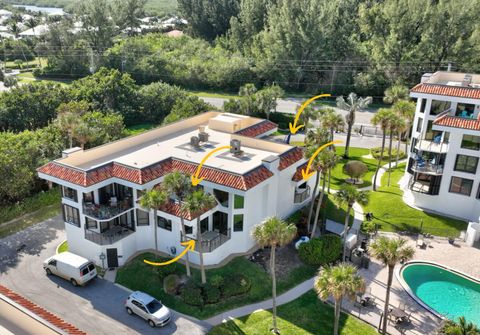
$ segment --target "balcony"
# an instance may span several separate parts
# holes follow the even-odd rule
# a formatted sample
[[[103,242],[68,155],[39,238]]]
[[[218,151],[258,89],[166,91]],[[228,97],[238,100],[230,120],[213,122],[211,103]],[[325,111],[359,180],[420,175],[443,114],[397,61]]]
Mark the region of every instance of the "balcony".
[[[90,241],[99,245],[111,245],[132,234],[134,231],[127,227],[123,226],[116,226],[102,233],[87,229],[85,229],[85,239]]]
[[[443,165],[430,163],[431,162],[420,161],[416,161],[412,166],[412,170],[419,173],[430,174],[439,175],[443,174]]]
[[[296,188],[295,190],[294,199],[294,203],[301,203],[305,201],[310,195],[310,186],[306,186],[306,188]]]
[[[129,210],[134,206],[131,200],[125,200],[115,205],[110,205],[84,204],[83,209],[83,214],[98,220],[108,220],[117,216]]]
[[[439,139],[439,137],[437,137],[433,140],[427,140],[423,139],[418,141],[415,146],[415,150],[416,149],[420,151],[425,151],[435,153],[447,153],[448,151],[449,146],[447,142],[443,141],[441,141],[441,135]]]
[[[224,233],[220,233],[218,230],[208,231],[202,233],[202,242],[201,247],[197,240],[197,239],[188,236],[180,239],[183,241],[195,240],[197,242],[195,245],[195,251],[199,251],[201,250],[205,253],[211,252],[218,248],[226,242],[231,239],[231,230],[229,227]]]

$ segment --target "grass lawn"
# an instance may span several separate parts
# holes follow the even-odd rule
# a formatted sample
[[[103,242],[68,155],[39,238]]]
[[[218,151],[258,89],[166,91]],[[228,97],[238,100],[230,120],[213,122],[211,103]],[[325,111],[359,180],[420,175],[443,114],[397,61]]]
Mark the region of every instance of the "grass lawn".
[[[194,95],[201,97],[218,98],[228,99],[232,98],[236,99],[240,98],[237,93],[225,92],[217,92],[190,90],[186,90],[189,92]]]
[[[118,270],[116,282],[133,290],[140,290],[152,295],[160,300],[169,307],[177,311],[202,319],[210,317],[224,311],[241,306],[267,299],[271,296],[271,283],[269,275],[258,265],[251,262],[243,257],[237,257],[221,268],[206,270],[207,280],[215,275],[219,275],[223,276],[228,275],[242,274],[250,279],[252,284],[250,291],[246,294],[241,296],[233,297],[215,304],[210,304],[206,305],[202,308],[186,304],[180,298],[165,293],[163,289],[163,283],[157,274],[156,267],[145,264],[142,259],[154,260],[154,254],[147,253],[138,256],[129,263]],[[301,265],[290,272],[288,276],[283,280],[279,280],[277,284],[278,295],[279,294],[312,277],[316,272],[316,268],[305,265]],[[185,274],[185,266],[181,264],[176,264],[176,273],[180,275]],[[192,274],[195,280],[200,282],[200,271],[196,269],[192,269]]]
[[[289,303],[278,307],[277,316],[278,326],[281,333],[287,335],[332,334],[334,318],[333,311],[333,307],[320,301],[313,290],[308,292],[299,298]],[[236,335],[251,334],[266,335],[271,334],[270,330],[271,326],[271,311],[260,311],[243,317],[229,321],[212,329],[209,335]],[[350,315],[342,313],[340,318],[339,327],[339,333],[342,335],[373,335],[377,333],[374,328]]]
[[[466,230],[467,226],[466,222],[420,211],[410,207],[402,201],[403,192],[399,187],[397,183],[403,175],[405,170],[405,164],[400,164],[398,168],[392,170],[391,181],[390,187],[386,186],[388,175],[386,172],[382,179],[382,185],[377,192],[371,192],[369,204],[363,208],[365,212],[372,212],[374,215],[374,222],[379,225],[379,229],[385,231],[395,231],[416,230],[420,229],[421,222],[423,221],[423,226],[422,231],[441,236],[457,236],[461,230]]]
[[[57,250],[58,250],[58,253],[60,253],[68,251],[68,243],[69,242],[65,241],[61,244],[60,245]]]
[[[68,86],[74,80],[70,79],[58,79],[52,78],[46,79],[38,78],[34,77],[32,72],[22,72],[16,76],[19,83],[30,83],[35,81],[39,82],[48,83],[59,84],[62,86]]]
[[[326,204],[326,218],[335,221],[344,225],[347,208],[347,204],[341,207],[337,207],[337,205],[335,201],[334,200],[333,194],[329,194],[331,195],[325,195],[324,200],[325,198]],[[354,211],[352,208],[350,215],[350,226],[353,222],[354,218]],[[323,211],[319,214],[323,217]]]
[[[137,135],[146,131],[154,128],[158,126],[157,125],[149,123],[144,123],[146,124],[142,124],[134,125],[130,126],[125,129],[127,136]]]

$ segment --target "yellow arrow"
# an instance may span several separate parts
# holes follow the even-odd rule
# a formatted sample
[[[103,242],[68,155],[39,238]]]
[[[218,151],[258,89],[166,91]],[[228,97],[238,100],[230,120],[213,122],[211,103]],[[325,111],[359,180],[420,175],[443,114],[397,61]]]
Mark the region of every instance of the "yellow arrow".
[[[299,119],[300,115],[307,106],[313,101],[320,98],[325,97],[329,97],[332,95],[328,94],[321,94],[311,98],[304,103],[302,105],[299,109],[295,117],[293,125],[291,124],[293,123],[289,123],[289,127],[291,134],[294,134],[301,128],[305,126],[303,125],[296,126]]]
[[[338,143],[342,143],[342,141],[338,140],[330,142],[329,142],[319,147],[315,152],[310,158],[307,165],[306,170],[304,169],[301,170],[303,180],[306,181],[315,173],[313,172],[309,172],[311,166],[315,158],[322,150],[328,146]]]
[[[213,154],[218,151],[223,150],[229,149],[232,147],[230,146],[221,146],[223,147],[219,147],[209,152],[202,160],[196,170],[195,175],[194,173],[191,177],[191,181],[193,186],[197,186],[204,178],[198,178],[200,171],[203,165],[208,158]]]
[[[168,261],[159,263],[155,262],[152,262],[144,259],[144,263],[155,266],[164,266],[172,263],[177,261],[182,257],[190,250],[194,251],[195,245],[195,240],[190,240],[185,242],[181,242],[181,246],[182,245],[187,247],[176,257]]]

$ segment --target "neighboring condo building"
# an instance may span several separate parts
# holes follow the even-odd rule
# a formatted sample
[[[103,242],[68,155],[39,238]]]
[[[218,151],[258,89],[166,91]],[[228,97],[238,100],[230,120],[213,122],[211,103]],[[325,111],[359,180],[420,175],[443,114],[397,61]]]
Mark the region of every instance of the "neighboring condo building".
[[[234,149],[217,152],[207,160],[200,173],[204,179],[201,184],[205,191],[214,195],[217,201],[217,206],[200,214],[205,265],[216,265],[230,256],[251,252],[255,247],[255,242],[251,236],[252,227],[271,215],[285,218],[303,206],[308,201],[315,177],[306,183],[302,180],[301,169],[306,164],[302,149],[285,144],[261,139],[277,130],[276,125],[270,121],[239,115],[215,112],[208,112],[188,119],[85,151],[78,148],[66,150],[64,156],[39,168],[38,175],[42,178],[60,185],[62,193],[62,205],[69,250],[102,265],[102,257],[107,267],[123,265],[127,259],[141,250],[155,249],[154,224],[158,226],[157,232],[159,251],[173,256],[181,253],[181,217],[185,220],[187,239],[196,239],[199,233],[196,228],[197,217],[181,210],[181,203],[172,200],[158,209],[157,218],[153,218],[153,212],[140,207],[137,202],[144,192],[161,183],[165,175],[175,170],[192,175],[203,157],[212,150],[221,146],[232,145]],[[198,252],[194,251],[190,257],[190,261],[199,264]]]
[[[408,195],[418,207],[475,222],[479,219],[480,211],[480,179],[478,170],[480,151],[480,75],[449,72],[437,72],[433,74],[425,74],[420,83],[411,89],[410,96],[417,99],[417,102],[407,169],[408,184],[406,183]]]

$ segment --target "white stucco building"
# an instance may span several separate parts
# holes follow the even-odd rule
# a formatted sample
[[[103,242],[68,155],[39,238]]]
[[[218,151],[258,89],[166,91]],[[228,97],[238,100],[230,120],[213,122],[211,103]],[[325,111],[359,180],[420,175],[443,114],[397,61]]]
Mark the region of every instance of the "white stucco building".
[[[208,112],[188,119],[85,151],[78,148],[66,150],[64,156],[39,168],[38,173],[41,178],[60,185],[62,192],[62,205],[69,248],[73,252],[102,264],[100,255],[106,255],[105,266],[114,267],[122,264],[137,251],[154,248],[154,224],[157,224],[159,251],[173,256],[182,252],[180,216],[184,218],[187,229],[187,238],[196,239],[198,234],[202,234],[205,265],[215,265],[232,255],[246,253],[255,249],[255,243],[251,236],[252,227],[270,216],[287,217],[306,203],[315,178],[311,178],[308,183],[302,182],[301,171],[306,162],[301,149],[286,144],[260,139],[276,130],[276,125],[269,121],[239,115],[215,112]],[[201,169],[200,176],[205,178],[200,184],[206,192],[215,195],[217,206],[201,214],[201,232],[196,231],[196,217],[181,210],[181,204],[172,200],[158,210],[157,218],[153,218],[153,212],[139,207],[137,201],[143,192],[161,183],[165,175],[176,170],[192,175],[204,156],[215,148],[233,144],[241,143],[237,151],[222,150],[212,155]],[[198,263],[198,252],[194,251],[190,256],[191,262]]]
[[[480,155],[480,75],[449,72],[437,72],[433,74],[425,74],[420,83],[411,90],[410,96],[417,99],[416,109],[412,135],[412,141],[409,153],[409,159],[406,172],[409,180],[406,190],[413,199],[414,204],[418,207],[471,221],[477,221],[480,214],[480,179],[478,171],[478,163]]]

